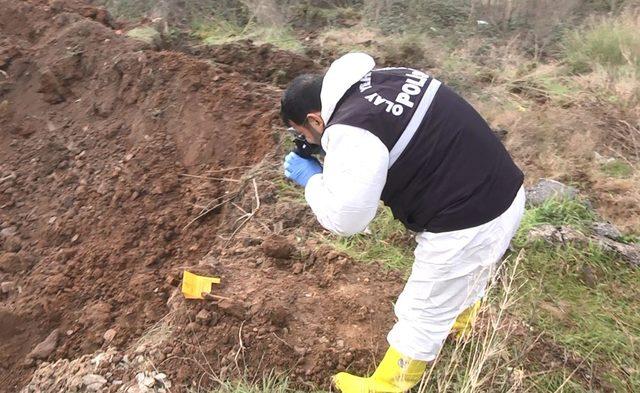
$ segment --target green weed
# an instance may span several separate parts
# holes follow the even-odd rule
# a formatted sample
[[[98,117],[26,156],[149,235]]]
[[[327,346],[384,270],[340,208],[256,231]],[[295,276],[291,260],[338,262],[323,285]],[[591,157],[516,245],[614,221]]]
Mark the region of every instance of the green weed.
[[[251,20],[244,25],[242,25],[232,20],[220,18],[212,18],[204,21],[194,22],[192,26],[192,34],[208,45],[218,45],[240,40],[249,39],[255,41],[257,44],[268,43],[283,49],[295,52],[301,52],[303,48],[301,43],[295,36],[292,30],[286,26],[262,26]]]
[[[522,219],[520,227],[514,239],[514,243],[519,247],[523,247],[526,242],[528,233],[535,227],[545,224],[557,226],[570,226],[576,229],[584,231],[589,231],[590,225],[595,219],[596,215],[591,208],[587,206],[584,202],[578,199],[563,199],[553,198],[534,208],[527,209]]]
[[[640,334],[640,313],[635,305],[640,292],[637,284],[640,280],[640,271],[630,267],[612,254],[603,250],[596,245],[590,245],[584,248],[565,246],[550,247],[541,241],[528,246],[523,264],[522,299],[512,311],[521,318],[528,321],[536,330],[544,332],[567,351],[576,354],[588,364],[592,364],[600,377],[617,387],[616,391],[624,390],[630,386],[640,387],[640,370],[636,367],[640,362],[640,349],[638,341]]]
[[[277,186],[279,198],[283,200],[287,200],[295,202],[302,204],[306,203],[305,199],[304,190],[303,188],[288,180],[283,176],[277,178],[274,182]]]
[[[252,382],[247,380],[231,381],[225,381],[217,388],[210,391],[210,393],[267,393],[265,392],[274,393],[286,393],[295,392],[297,391],[290,387],[288,382],[286,379],[280,380],[273,378],[266,378],[261,380]]]
[[[126,35],[130,37],[147,43],[148,44],[160,44],[161,38],[160,34],[157,30],[150,26],[140,26],[142,27],[137,27],[127,32]]]
[[[380,262],[384,267],[408,271],[414,261],[412,252],[414,245],[411,237],[408,232],[400,222],[394,219],[390,209],[381,206],[376,217],[369,226],[369,233],[359,234],[349,237],[341,237],[334,235],[325,236],[324,240],[340,251],[345,253],[356,260],[369,263],[374,262]]]
[[[607,162],[601,165],[601,170],[609,176],[617,178],[628,178],[633,174],[634,170],[632,166],[623,161],[619,160],[612,160],[614,161]]]
[[[632,16],[604,19],[592,24],[581,30],[569,32],[564,41],[564,56],[566,61],[575,73],[581,73],[591,71],[598,67],[613,69],[628,66],[634,68],[637,74],[640,75],[640,36],[637,31],[640,26],[639,18]]]
[[[157,4],[157,2],[152,0],[105,0],[104,4],[111,14],[119,18],[132,19],[141,18],[153,9]]]

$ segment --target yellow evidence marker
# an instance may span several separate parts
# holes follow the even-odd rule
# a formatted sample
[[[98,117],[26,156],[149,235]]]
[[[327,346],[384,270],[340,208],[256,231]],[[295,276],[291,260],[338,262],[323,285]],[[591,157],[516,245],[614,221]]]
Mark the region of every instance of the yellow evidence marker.
[[[221,279],[216,277],[212,277],[200,276],[184,270],[183,275],[182,287],[181,289],[184,296],[188,299],[204,299],[201,293],[210,293],[211,291],[212,284],[219,284]]]

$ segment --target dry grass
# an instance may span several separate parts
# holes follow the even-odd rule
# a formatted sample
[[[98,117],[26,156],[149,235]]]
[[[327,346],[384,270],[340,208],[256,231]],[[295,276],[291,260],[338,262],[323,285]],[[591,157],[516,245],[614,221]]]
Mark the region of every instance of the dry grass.
[[[511,344],[510,339],[515,326],[508,317],[508,311],[517,302],[519,266],[523,258],[522,253],[512,261],[506,261],[487,289],[486,301],[482,305],[478,318],[479,322],[476,328],[476,334],[466,341],[456,341],[454,346],[445,346],[422,380],[418,392],[453,392],[502,391],[519,387],[522,383],[515,373],[510,376],[509,368],[517,366],[509,354]]]

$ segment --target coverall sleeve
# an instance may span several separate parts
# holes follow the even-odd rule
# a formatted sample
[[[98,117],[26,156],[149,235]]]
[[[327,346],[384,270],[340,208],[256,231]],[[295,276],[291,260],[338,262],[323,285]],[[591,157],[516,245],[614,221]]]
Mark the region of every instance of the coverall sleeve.
[[[305,189],[305,197],[312,210],[323,227],[339,235],[348,236],[363,231],[375,216],[382,191],[386,182],[389,160],[389,151],[379,138],[362,128],[337,124],[327,128],[323,137],[323,146],[326,152],[323,172],[311,177]]]

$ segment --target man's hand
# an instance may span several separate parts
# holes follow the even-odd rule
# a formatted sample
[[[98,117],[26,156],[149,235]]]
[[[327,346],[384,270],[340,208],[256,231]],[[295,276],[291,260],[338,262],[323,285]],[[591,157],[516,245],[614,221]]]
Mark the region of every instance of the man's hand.
[[[285,176],[300,185],[305,187],[309,179],[314,175],[322,172],[322,167],[318,161],[314,158],[308,159],[301,157],[294,152],[290,152],[285,158],[284,163],[284,172]]]

